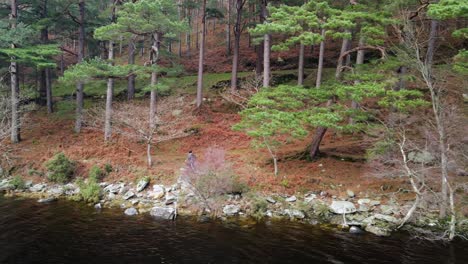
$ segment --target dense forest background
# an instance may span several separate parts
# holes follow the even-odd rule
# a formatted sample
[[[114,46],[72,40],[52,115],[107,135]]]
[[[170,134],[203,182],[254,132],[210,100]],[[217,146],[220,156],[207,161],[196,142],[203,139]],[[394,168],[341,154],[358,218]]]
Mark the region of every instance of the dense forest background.
[[[450,223],[450,238],[454,237],[456,219],[467,215],[467,111],[466,104],[468,63],[467,38],[468,0],[417,1],[381,0],[332,1],[304,0],[279,1],[257,0],[78,0],[2,0],[0,6],[0,174],[34,178],[46,170],[44,163],[59,152],[78,162],[73,175],[85,177],[92,167],[113,166],[107,180],[133,179],[151,175],[162,181],[172,181],[177,177],[189,150],[206,162],[229,164],[241,182],[260,192],[273,191],[292,193],[309,189],[325,190],[338,197],[351,188],[356,192],[374,192],[393,193],[401,199],[414,202],[405,218],[406,222],[418,208],[435,211]]]

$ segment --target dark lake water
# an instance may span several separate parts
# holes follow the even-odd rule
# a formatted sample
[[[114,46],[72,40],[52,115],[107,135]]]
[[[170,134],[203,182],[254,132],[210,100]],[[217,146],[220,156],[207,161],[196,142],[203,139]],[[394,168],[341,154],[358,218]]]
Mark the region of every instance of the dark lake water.
[[[355,235],[343,232],[327,231],[315,226],[286,222],[260,223],[247,228],[232,223],[206,222],[202,223],[189,220],[180,219],[174,222],[158,221],[146,216],[126,217],[121,211],[109,210],[98,212],[93,208],[73,203],[62,201],[50,204],[40,204],[35,201],[6,199],[0,196],[0,263],[468,263],[468,243],[459,241],[452,243],[439,243],[411,239],[402,233],[388,238],[381,238],[368,234]]]

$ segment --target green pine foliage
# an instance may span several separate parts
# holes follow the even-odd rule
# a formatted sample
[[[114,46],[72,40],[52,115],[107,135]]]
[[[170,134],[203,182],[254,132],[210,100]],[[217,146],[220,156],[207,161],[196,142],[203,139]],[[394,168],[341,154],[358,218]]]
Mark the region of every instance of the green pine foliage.
[[[437,3],[434,3],[429,5],[428,15],[436,19],[445,20],[458,18],[467,19],[468,17],[468,0],[442,0]],[[458,72],[464,74],[468,74],[468,52],[466,49],[462,49],[454,58],[454,69]],[[457,29],[452,32],[453,36],[457,38],[464,39],[468,39],[468,27],[462,27],[464,28]]]
[[[422,99],[423,94],[419,91],[413,90],[407,90],[395,91],[391,89],[397,80],[391,77],[392,72],[381,70],[390,67],[380,60],[373,62],[359,74],[349,73],[345,75],[343,82],[330,82],[326,83],[318,89],[306,88],[299,86],[282,85],[274,88],[264,88],[250,99],[247,108],[240,112],[241,122],[235,125],[233,129],[244,131],[255,139],[255,146],[265,147],[276,151],[284,145],[297,139],[302,139],[309,135],[314,128],[323,127],[346,133],[361,131],[366,131],[369,126],[369,121],[377,109],[362,108],[354,109],[349,106],[350,101],[362,103],[370,99],[378,101],[376,107],[394,109],[403,111],[427,105],[426,101]],[[353,118],[353,122],[347,122],[348,118]]]
[[[74,174],[75,170],[75,162],[66,157],[64,153],[59,153],[55,155],[55,156],[45,163],[45,167],[47,168],[47,175],[49,180],[53,182],[61,183],[65,183],[69,181]]]

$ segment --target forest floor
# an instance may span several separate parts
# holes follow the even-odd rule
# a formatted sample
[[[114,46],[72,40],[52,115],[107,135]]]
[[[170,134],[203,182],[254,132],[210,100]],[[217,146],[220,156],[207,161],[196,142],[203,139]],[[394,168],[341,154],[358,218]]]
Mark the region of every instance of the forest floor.
[[[409,187],[404,179],[377,177],[373,165],[365,161],[366,151],[370,143],[360,135],[344,135],[328,132],[321,145],[322,157],[314,161],[298,158],[306,149],[311,137],[287,145],[279,152],[279,176],[274,176],[272,161],[266,150],[252,148],[251,138],[242,132],[233,131],[231,127],[240,121],[240,117],[232,106],[214,92],[205,95],[210,99],[199,113],[194,114],[195,120],[191,125],[198,132],[189,136],[157,144],[153,150],[153,157],[155,164],[151,169],[146,166],[146,144],[115,133],[110,143],[104,143],[102,130],[88,127],[79,134],[73,132],[74,121],[73,102],[64,100],[58,102],[56,112],[49,116],[41,110],[30,113],[27,118],[27,123],[22,132],[23,141],[14,147],[13,155],[17,165],[15,172],[35,181],[43,180],[37,175],[44,175],[44,163],[57,153],[62,152],[78,163],[77,177],[86,177],[90,168],[94,165],[102,167],[106,164],[112,165],[114,171],[106,177],[105,181],[135,181],[145,176],[150,176],[161,183],[168,184],[175,182],[180,174],[180,169],[184,167],[188,151],[192,150],[201,160],[207,148],[223,149],[226,153],[226,162],[230,164],[241,181],[257,192],[293,194],[297,192],[324,191],[338,197],[346,197],[346,191],[351,190],[359,197],[383,196],[382,199]],[[188,102],[194,101],[194,94],[190,90],[184,89]],[[188,103],[183,113],[193,112],[193,103]],[[411,195],[404,195],[400,197],[412,199]],[[176,98],[181,94],[170,96]],[[312,76],[309,82],[314,81]]]

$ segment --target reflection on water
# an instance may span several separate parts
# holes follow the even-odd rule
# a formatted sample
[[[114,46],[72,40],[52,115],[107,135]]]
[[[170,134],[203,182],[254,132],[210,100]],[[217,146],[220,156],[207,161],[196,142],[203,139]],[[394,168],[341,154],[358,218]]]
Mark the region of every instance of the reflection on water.
[[[201,223],[180,219],[175,222],[157,221],[148,216],[126,217],[120,211],[106,210],[99,212],[90,207],[62,201],[51,204],[41,204],[28,200],[13,200],[0,197],[0,263],[468,263],[468,254],[464,250],[468,244],[463,242],[444,244],[409,239],[406,235],[397,235],[390,238],[380,238],[369,234],[355,235],[345,233],[326,231],[313,226],[287,222],[277,223],[260,223],[248,228],[232,224],[213,222]]]

